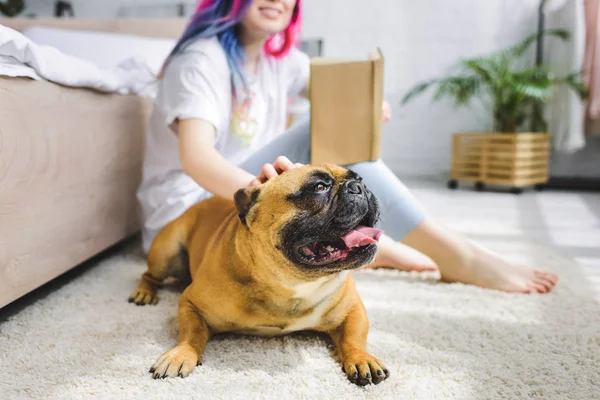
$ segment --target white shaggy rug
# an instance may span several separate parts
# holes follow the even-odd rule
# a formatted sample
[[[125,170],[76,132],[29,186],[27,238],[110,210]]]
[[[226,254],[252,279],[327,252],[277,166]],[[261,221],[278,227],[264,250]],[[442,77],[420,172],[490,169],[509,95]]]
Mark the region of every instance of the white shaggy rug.
[[[186,379],[152,380],[148,370],[157,357],[177,343],[176,307],[178,294],[174,288],[161,291],[161,302],[156,306],[137,307],[126,300],[145,268],[134,244],[107,258],[57,290],[0,323],[0,399],[40,398],[61,399],[103,398],[112,399],[142,398],[205,399],[492,399],[598,399],[600,395],[600,269],[586,269],[549,249],[535,244],[503,242],[483,242],[511,257],[543,266],[558,273],[561,281],[553,293],[546,295],[507,294],[459,284],[440,284],[431,276],[380,270],[355,273],[358,289],[366,306],[371,323],[369,350],[382,358],[391,371],[391,377],[379,385],[360,388],[348,382],[334,356],[333,347],[326,338],[308,334],[274,338],[226,336],[208,342],[203,364]]]

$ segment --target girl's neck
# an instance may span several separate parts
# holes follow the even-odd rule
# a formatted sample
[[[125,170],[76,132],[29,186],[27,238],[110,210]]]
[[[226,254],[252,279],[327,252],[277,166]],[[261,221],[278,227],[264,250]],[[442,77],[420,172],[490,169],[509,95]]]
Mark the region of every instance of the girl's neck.
[[[262,50],[266,41],[266,38],[259,36],[255,36],[246,32],[243,29],[240,36],[240,41],[245,53],[246,57],[244,68],[245,72],[250,76],[256,75],[259,60],[261,55]]]

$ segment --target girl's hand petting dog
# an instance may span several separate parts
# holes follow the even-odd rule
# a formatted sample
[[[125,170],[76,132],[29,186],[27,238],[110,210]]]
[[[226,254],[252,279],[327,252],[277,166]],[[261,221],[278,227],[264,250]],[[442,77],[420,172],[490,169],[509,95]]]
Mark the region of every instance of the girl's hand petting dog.
[[[248,188],[254,187],[266,182],[270,179],[275,177],[290,169],[304,166],[303,164],[291,162],[287,157],[283,156],[279,156],[273,164],[268,163],[263,166],[258,176],[249,183]]]

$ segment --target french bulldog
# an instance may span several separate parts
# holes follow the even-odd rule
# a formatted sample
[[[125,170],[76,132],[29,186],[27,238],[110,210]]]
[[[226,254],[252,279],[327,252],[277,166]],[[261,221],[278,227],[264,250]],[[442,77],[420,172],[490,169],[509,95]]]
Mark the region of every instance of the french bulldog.
[[[365,308],[357,291],[350,271],[369,264],[375,257],[379,238],[383,232],[374,228],[379,218],[378,201],[355,172],[341,167],[326,164],[305,166],[289,170],[259,186],[239,190],[231,200],[215,196],[197,203],[161,230],[154,239],[147,257],[147,269],[129,301],[139,305],[157,304],[157,289],[166,277],[191,277],[191,282],[181,295],[178,306],[179,344],[159,357],[149,370],[154,378],[186,377],[200,364],[206,343],[214,334],[226,332],[271,336],[306,330],[323,332],[329,335],[336,346],[343,369],[349,380],[357,385],[378,384],[390,375],[382,361],[367,352],[366,345],[369,324]]]

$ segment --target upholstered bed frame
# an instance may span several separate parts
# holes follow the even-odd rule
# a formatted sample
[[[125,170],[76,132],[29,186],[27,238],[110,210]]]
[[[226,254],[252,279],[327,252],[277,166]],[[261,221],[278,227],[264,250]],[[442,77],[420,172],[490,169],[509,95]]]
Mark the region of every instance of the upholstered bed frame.
[[[149,102],[138,97],[99,93],[91,90],[68,88],[47,82],[27,79],[0,77],[0,308],[137,232],[140,225],[135,193],[140,180],[145,129],[150,109]],[[19,30],[31,25],[132,34],[153,37],[178,38],[187,22],[183,19],[56,20],[1,19],[0,24]]]

